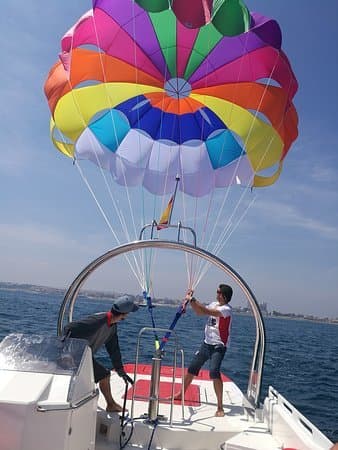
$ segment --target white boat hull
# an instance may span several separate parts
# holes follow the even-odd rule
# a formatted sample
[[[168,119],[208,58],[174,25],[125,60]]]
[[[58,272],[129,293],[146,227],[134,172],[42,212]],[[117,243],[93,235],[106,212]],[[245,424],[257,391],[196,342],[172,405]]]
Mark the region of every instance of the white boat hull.
[[[216,399],[212,381],[208,379],[207,372],[201,371],[203,375],[195,378],[193,384],[199,392],[199,402],[193,403],[187,394],[187,405],[173,404],[172,421],[170,425],[170,414],[171,404],[168,400],[160,401],[158,414],[161,420],[154,424],[147,422],[148,400],[138,398],[137,385],[141,380],[150,380],[150,366],[139,366],[136,376],[136,394],[133,407],[132,400],[127,400],[127,407],[133,415],[132,423],[126,425],[125,432],[126,439],[133,433],[125,449],[147,449],[151,439],[151,448],[165,450],[205,450],[209,449],[238,450],[270,450],[285,449],[308,450],[331,449],[332,443],[288,402],[273,389],[271,388],[262,408],[253,412],[245,406],[245,397],[233,381],[225,377],[223,399],[225,417],[215,417]],[[96,450],[120,449],[120,424],[116,413],[106,413],[104,399],[100,397],[98,405],[97,436]],[[110,379],[114,398],[122,404],[124,397],[124,382],[115,375]],[[161,376],[160,384],[172,383],[172,376]],[[134,365],[126,365],[130,376],[134,376]],[[181,378],[177,377],[176,382],[181,384]],[[169,368],[164,368],[167,373]]]
[[[202,370],[187,390],[184,400],[173,400],[173,394],[180,390],[182,381],[182,369],[165,366],[160,367],[158,374],[158,394],[150,396],[153,385],[152,365],[128,364],[124,368],[135,381],[134,386],[127,385],[116,373],[112,373],[111,384],[113,399],[128,409],[128,414],[107,413],[104,398],[99,394],[94,383],[90,349],[83,340],[71,339],[63,342],[55,338],[48,338],[37,336],[9,335],[0,345],[0,450],[116,450],[120,449],[195,450],[329,450],[333,444],[285,399],[271,387],[262,407],[254,409],[234,382],[223,375],[223,397],[224,417],[215,417],[216,399],[212,381],[207,371]],[[154,412],[154,401],[156,402],[155,419],[150,420]]]

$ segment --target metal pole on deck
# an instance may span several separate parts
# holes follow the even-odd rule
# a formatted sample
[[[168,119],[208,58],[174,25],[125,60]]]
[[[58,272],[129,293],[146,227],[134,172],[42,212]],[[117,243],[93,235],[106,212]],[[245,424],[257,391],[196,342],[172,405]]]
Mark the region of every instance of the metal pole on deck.
[[[152,359],[152,368],[150,384],[150,393],[148,409],[148,420],[153,421],[157,420],[158,416],[159,402],[159,392],[160,378],[161,364],[162,360],[161,351],[156,351]]]

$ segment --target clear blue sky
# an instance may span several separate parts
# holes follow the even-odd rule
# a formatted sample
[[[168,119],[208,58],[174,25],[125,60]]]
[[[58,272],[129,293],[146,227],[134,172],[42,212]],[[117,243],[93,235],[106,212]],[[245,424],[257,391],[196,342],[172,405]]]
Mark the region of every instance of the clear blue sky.
[[[323,316],[338,316],[338,164],[337,138],[338,116],[338,78],[337,33],[338,3],[334,0],[319,1],[309,0],[280,1],[274,0],[247,0],[249,9],[274,18],[280,23],[283,34],[283,47],[291,62],[299,82],[295,103],[299,114],[299,137],[287,157],[280,180],[273,186],[258,193],[254,204],[229,240],[221,256],[244,276],[260,301],[267,301],[271,309],[292,312],[301,312]],[[0,220],[0,280],[66,287],[91,260],[113,246],[112,238],[70,160],[57,153],[49,140],[49,112],[43,92],[43,84],[50,67],[56,61],[61,35],[92,5],[86,0],[59,1],[49,2],[41,1],[6,0],[2,3],[1,26],[1,91]],[[90,281],[90,287],[107,290],[115,289],[137,292],[137,287],[126,268],[112,266]],[[180,279],[182,271],[168,256],[169,274],[159,257],[158,270],[159,296],[178,297],[184,294],[185,284]],[[209,273],[198,288],[196,294],[203,298],[213,299],[215,283],[221,281],[218,274]]]

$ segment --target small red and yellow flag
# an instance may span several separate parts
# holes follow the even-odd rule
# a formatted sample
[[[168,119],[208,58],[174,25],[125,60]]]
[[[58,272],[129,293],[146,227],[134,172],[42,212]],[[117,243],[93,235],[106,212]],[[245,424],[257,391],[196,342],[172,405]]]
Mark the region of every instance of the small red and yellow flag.
[[[164,228],[168,227],[171,214],[174,202],[174,194],[170,199],[167,206],[163,212],[161,216],[157,226],[157,230],[160,230]]]

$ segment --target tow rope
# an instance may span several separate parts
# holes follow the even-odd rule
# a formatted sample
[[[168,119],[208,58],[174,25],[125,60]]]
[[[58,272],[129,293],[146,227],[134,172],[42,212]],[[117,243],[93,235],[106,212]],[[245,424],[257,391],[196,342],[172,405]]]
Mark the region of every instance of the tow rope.
[[[184,299],[182,303],[177,310],[174,318],[168,330],[163,337],[160,345],[159,349],[161,352],[168,341],[171,335],[172,330],[174,329],[178,321],[182,315],[186,312],[186,308],[189,302],[189,300]]]
[[[149,295],[148,296],[146,291],[143,291],[143,297],[146,302],[149,313],[151,318],[152,326],[155,329],[156,327],[153,312],[154,306],[152,303],[151,297]],[[154,331],[155,343],[155,348],[157,351],[160,347],[159,339],[157,334],[156,331]]]

